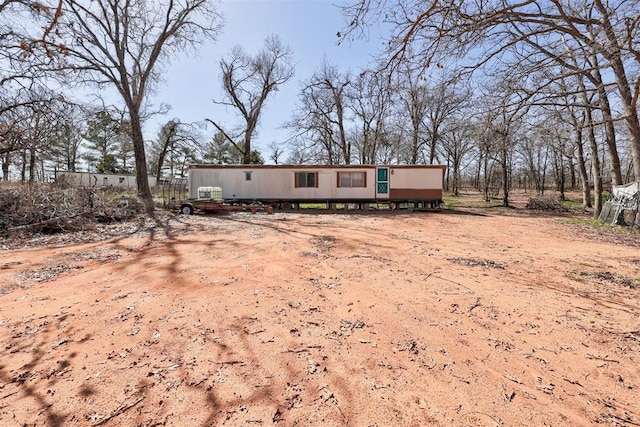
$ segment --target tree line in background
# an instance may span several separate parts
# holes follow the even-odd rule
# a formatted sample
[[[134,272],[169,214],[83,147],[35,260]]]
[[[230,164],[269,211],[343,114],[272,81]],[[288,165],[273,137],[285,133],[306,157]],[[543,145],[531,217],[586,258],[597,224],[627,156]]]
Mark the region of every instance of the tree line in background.
[[[147,101],[165,61],[221,32],[220,17],[213,1],[195,0],[172,1],[165,10],[149,10],[145,2],[92,1],[84,2],[60,0],[45,6],[40,3],[5,0],[0,9],[3,79],[0,88],[0,151],[3,178],[8,180],[10,167],[25,181],[44,180],[47,169],[74,171],[80,163],[98,172],[138,173],[138,177],[184,176],[190,163],[268,163],[313,164],[447,164],[446,188],[456,195],[464,184],[484,192],[485,198],[498,197],[508,206],[510,190],[515,187],[541,193],[552,187],[563,195],[567,188],[582,188],[584,207],[593,206],[597,216],[609,186],[640,179],[640,127],[636,102],[640,96],[639,1],[503,1],[474,2],[401,0],[362,0],[342,9],[349,24],[340,39],[360,37],[369,25],[382,21],[390,30],[386,53],[378,62],[356,71],[344,70],[327,59],[301,82],[297,107],[282,124],[292,132],[289,141],[273,142],[260,153],[253,145],[263,107],[294,74],[293,53],[277,36],[268,36],[262,49],[253,56],[238,46],[219,62],[224,98],[213,101],[237,113],[237,126],[228,128],[211,118],[200,124],[169,120],[152,140],[142,140],[142,123],[162,108],[155,108]],[[115,88],[123,99],[119,106],[77,104],[68,94],[71,88],[89,85]],[[140,187],[143,200],[149,191]]]

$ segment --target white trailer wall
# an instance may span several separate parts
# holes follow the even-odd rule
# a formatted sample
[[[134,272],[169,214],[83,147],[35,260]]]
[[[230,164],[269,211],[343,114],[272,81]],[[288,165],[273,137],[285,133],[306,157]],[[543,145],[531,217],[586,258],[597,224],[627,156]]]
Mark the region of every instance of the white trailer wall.
[[[429,168],[403,167],[396,167],[390,166],[390,170],[389,185],[391,189],[441,189],[443,184],[443,172],[441,168]]]
[[[337,172],[344,169],[328,168],[300,167],[252,167],[248,165],[244,167],[192,167],[189,171],[189,193],[191,198],[197,198],[197,188],[205,186],[217,186],[222,188],[224,200],[299,200],[362,199],[370,199],[374,198],[375,174],[375,169],[371,167],[349,168],[348,172],[366,172],[366,187],[346,188],[337,186]],[[317,187],[295,187],[295,172],[317,173]]]
[[[442,201],[445,166],[439,165],[402,165],[398,166],[384,165],[296,166],[288,165],[192,165],[189,169],[189,196],[193,199],[197,198],[197,188],[202,187],[221,187],[224,200],[301,201],[305,200],[316,201],[365,201],[385,200],[408,201]],[[343,173],[365,173],[365,187],[339,187],[339,175]],[[315,173],[317,187],[296,187],[296,173]],[[380,194],[380,199],[376,199],[378,186],[377,177],[386,175],[377,173],[378,169],[388,169],[387,181],[380,181],[381,186],[388,186],[388,190]]]

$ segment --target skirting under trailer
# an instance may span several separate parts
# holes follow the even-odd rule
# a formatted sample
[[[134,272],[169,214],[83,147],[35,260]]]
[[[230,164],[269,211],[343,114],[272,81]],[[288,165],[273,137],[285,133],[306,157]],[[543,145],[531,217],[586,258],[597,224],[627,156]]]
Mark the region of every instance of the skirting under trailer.
[[[214,188],[221,193],[214,199],[228,206],[266,205],[281,209],[298,208],[302,206],[322,204],[329,208],[339,205],[353,205],[360,209],[368,209],[372,206],[385,205],[392,209],[404,206],[411,208],[434,208],[442,205],[444,181],[446,166],[442,165],[216,165],[198,164],[189,166],[189,179],[188,188],[190,201],[204,200],[199,191],[205,188]]]

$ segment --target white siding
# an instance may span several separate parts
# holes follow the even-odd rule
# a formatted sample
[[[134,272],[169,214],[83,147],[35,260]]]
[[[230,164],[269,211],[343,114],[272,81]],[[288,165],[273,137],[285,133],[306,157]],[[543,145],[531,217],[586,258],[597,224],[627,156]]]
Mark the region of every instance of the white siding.
[[[103,174],[84,172],[58,172],[57,176],[64,179],[70,180],[74,185],[92,187],[114,187],[132,189],[137,189],[137,181],[134,175]],[[154,187],[156,185],[156,181],[155,177],[148,177],[150,187]]]
[[[370,168],[354,169],[349,171],[358,172],[367,172],[366,187],[350,188],[337,188],[337,175],[338,169],[304,167],[280,168],[250,168],[243,169],[235,168],[190,168],[189,187],[190,197],[195,198],[197,194],[197,188],[204,186],[217,186],[222,187],[224,199],[259,200],[278,200],[315,199],[319,200],[340,199],[369,199],[373,197],[375,181],[374,169]],[[318,174],[318,187],[295,187],[295,172],[310,172]],[[246,180],[246,172],[251,172],[251,181]]]
[[[443,181],[443,174],[442,169],[430,168],[395,168],[391,166],[390,168],[389,183],[391,189],[442,189]]]
[[[255,165],[237,166],[197,165],[189,168],[189,198],[197,198],[197,188],[202,187],[221,187],[224,200],[372,200],[376,198],[376,165],[359,166],[316,167],[310,166],[259,166]],[[430,189],[442,190],[443,182],[443,168],[438,166],[382,166],[389,168],[389,189],[413,189],[417,190]],[[366,187],[338,187],[338,171],[347,172],[366,172]],[[317,173],[317,187],[295,187],[295,172],[310,172]],[[251,180],[246,180],[247,172],[251,172]]]

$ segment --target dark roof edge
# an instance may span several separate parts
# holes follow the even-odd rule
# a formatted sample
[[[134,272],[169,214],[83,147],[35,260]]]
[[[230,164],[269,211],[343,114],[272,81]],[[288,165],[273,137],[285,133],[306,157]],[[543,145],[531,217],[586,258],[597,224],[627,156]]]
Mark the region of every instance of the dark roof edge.
[[[370,169],[378,167],[383,167],[403,169],[446,169],[446,165],[438,165],[432,164],[426,165],[384,165],[380,164],[374,165],[369,164],[367,165],[270,165],[248,164],[218,165],[214,164],[194,164],[189,165],[189,169],[241,169],[245,170],[266,169]]]

